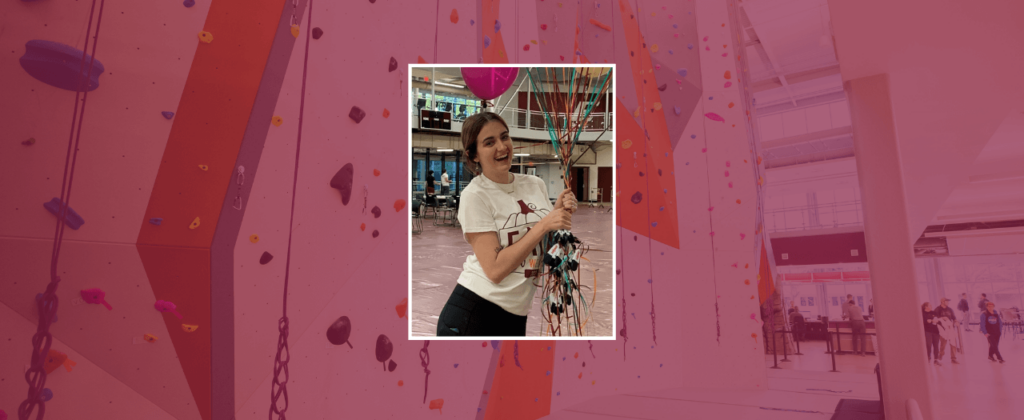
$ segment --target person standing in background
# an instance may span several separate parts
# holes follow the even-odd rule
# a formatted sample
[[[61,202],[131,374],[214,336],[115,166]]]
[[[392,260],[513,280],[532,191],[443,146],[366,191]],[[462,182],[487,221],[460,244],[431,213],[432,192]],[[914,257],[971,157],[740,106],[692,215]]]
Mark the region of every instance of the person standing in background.
[[[441,182],[442,187],[441,188],[441,195],[449,195],[449,178],[446,169],[442,169]]]
[[[936,324],[937,322],[934,312],[932,310],[930,303],[926,302],[922,305],[922,314],[926,338],[926,347],[928,354],[929,361],[933,361],[933,353],[935,357],[934,364],[941,366],[941,363],[938,359],[938,353],[939,331]]]
[[[794,306],[790,308],[790,321],[792,326],[792,330],[794,334],[794,341],[802,341],[804,330],[805,332],[805,319],[799,311],[798,307],[794,305]]]
[[[981,312],[985,312],[987,309],[987,305],[989,302],[985,293],[981,293],[981,299],[978,304],[978,306]]]
[[[969,305],[967,301],[967,293],[962,293],[960,301],[958,305],[958,309],[963,313],[963,317],[965,320],[965,331],[971,331],[969,328],[970,323],[969,322]]]
[[[426,177],[426,193],[429,195],[433,195],[435,191],[434,182],[435,184],[435,179],[433,175],[433,171],[429,170]]]
[[[995,310],[995,304],[991,302],[987,302],[985,311],[981,313],[979,328],[989,341],[989,360],[994,362],[997,361],[993,356],[997,356],[1000,363],[1005,363],[998,349],[998,346],[1001,335],[1001,319]]]
[[[841,307],[841,311],[845,319],[845,315],[847,312],[848,306],[852,304],[853,300],[853,295],[851,294],[847,294],[845,299],[842,303]]]
[[[853,331],[852,338],[852,346],[854,353],[865,357],[866,347],[866,327],[861,308],[855,304],[853,300],[849,300],[842,318],[851,320],[851,326]],[[858,338],[861,346],[857,348]]]
[[[869,318],[872,318],[873,320],[873,299],[869,300],[868,313],[869,311]]]
[[[957,337],[955,327],[957,321],[953,309],[948,306],[949,299],[945,298],[941,298],[939,307],[935,309],[934,313],[938,321],[936,325],[939,331],[939,352],[936,359],[941,361],[944,355],[947,344],[948,343],[950,349],[951,361],[954,364],[958,364],[956,357],[956,351],[959,346],[955,344],[957,342],[956,337]]]

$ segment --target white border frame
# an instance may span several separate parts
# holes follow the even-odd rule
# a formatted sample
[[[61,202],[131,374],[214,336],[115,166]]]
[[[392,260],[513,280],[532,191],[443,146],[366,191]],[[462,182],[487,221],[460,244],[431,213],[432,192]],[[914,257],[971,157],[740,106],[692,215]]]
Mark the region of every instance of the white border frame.
[[[412,292],[412,214],[410,201],[408,225],[408,244],[407,255],[408,260],[407,295],[408,300],[407,315],[407,339],[411,341],[433,340],[448,341],[530,340],[578,341],[583,340],[596,340],[613,341],[617,339],[617,312],[615,306],[617,299],[617,238],[616,232],[617,208],[615,201],[617,194],[617,149],[616,132],[618,125],[613,119],[612,137],[609,142],[612,146],[612,192],[610,196],[612,205],[612,301],[612,336],[576,337],[549,337],[545,336],[535,337],[531,336],[519,337],[488,337],[482,336],[464,337],[412,336],[413,299]],[[606,105],[612,110],[613,118],[617,115],[615,108],[616,101],[614,95],[618,91],[616,82],[617,70],[615,63],[595,64],[509,64],[505,65],[479,64],[416,64],[408,63],[407,68],[407,80],[410,94],[409,101],[413,100],[412,91],[412,71],[414,67],[419,68],[506,67],[530,68],[537,67],[560,68],[587,67],[612,67],[612,86],[613,100]],[[409,104],[405,104],[405,115],[408,135],[406,153],[406,168],[412,169],[412,118],[408,117]],[[411,172],[406,178],[408,193],[412,191],[412,176]]]

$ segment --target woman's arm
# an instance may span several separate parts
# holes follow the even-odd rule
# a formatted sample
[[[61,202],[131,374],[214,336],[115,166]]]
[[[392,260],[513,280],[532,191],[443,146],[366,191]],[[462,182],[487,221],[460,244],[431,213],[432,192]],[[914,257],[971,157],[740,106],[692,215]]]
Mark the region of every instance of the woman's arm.
[[[483,269],[485,274],[493,283],[498,284],[521,264],[541,241],[547,233],[555,230],[571,228],[571,215],[563,209],[555,209],[533,227],[520,239],[506,248],[502,248],[496,232],[467,233],[466,237]]]

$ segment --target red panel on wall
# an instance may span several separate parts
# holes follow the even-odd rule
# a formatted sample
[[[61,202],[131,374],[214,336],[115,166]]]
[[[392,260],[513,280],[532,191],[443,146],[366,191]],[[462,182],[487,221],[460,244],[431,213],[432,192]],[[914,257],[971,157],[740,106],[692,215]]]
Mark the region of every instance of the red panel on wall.
[[[777,266],[848,263],[868,262],[865,250],[865,241],[863,232],[837,234],[779,238],[772,238],[771,242]],[[783,258],[783,254],[787,254],[787,258]]]

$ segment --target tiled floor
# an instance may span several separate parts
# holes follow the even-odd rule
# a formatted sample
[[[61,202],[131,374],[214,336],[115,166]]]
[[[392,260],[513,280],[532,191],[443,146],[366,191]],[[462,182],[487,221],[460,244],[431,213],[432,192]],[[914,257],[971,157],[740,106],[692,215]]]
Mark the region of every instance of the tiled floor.
[[[836,361],[837,373],[831,372],[831,359],[824,351],[824,342],[805,342],[800,344],[802,356],[789,355],[790,362],[779,362],[780,369],[768,369],[769,391],[711,391],[694,388],[681,388],[632,394],[602,396],[553,413],[545,418],[555,420],[598,419],[679,419],[684,412],[686,418],[731,419],[830,419],[839,400],[845,398],[877,400],[878,392],[876,378],[873,372],[876,361],[874,356],[837,355]],[[959,365],[951,364],[946,354],[943,366],[930,365],[927,380],[932,390],[933,420],[992,419],[1019,419],[1024,411],[1024,334],[1016,339],[1010,334],[1005,334],[999,349],[1007,361],[1004,365],[987,361],[987,342],[979,332],[964,332],[965,354],[958,356]],[[773,366],[772,355],[767,355],[767,366]]]
[[[434,336],[439,313],[453,290],[467,256],[472,253],[471,247],[463,238],[461,228],[448,226],[434,226],[432,218],[424,219],[424,232],[412,236],[412,336]],[[590,247],[590,251],[583,256],[590,261],[584,261],[581,283],[592,288],[596,273],[597,295],[592,305],[592,319],[586,324],[591,336],[612,336],[613,299],[612,266],[613,235],[612,214],[608,208],[590,208],[584,204],[573,217],[573,234]],[[527,336],[538,336],[542,327],[540,315],[539,290],[528,318]]]

